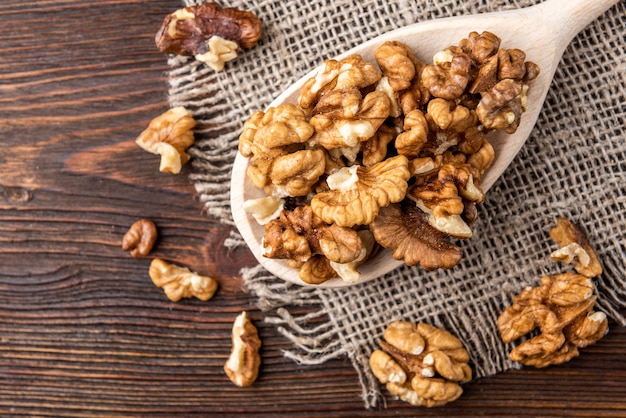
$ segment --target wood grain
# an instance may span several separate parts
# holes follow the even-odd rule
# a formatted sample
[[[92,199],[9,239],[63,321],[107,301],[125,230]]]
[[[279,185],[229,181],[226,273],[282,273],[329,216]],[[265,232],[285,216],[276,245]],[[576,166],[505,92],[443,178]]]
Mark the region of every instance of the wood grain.
[[[0,284],[0,416],[215,416],[394,416],[626,416],[626,331],[613,323],[610,334],[569,364],[544,370],[523,370],[504,373],[467,384],[463,398],[448,408],[417,411],[389,397],[387,405],[371,411],[363,411],[358,376],[347,359],[337,359],[318,366],[299,366],[281,354],[292,346],[274,327],[262,321],[266,314],[255,307],[253,298],[241,290],[240,267],[255,262],[248,250],[228,252],[223,245],[231,230],[205,214],[185,171],[178,177],[157,172],[159,158],[134,147],[133,140],[152,118],[167,109],[166,58],[155,50],[153,36],[165,15],[181,5],[177,0],[96,0],[40,0],[29,2],[6,0],[0,4],[1,37],[0,50]],[[216,277],[222,286],[210,303],[193,299],[171,304],[147,276],[148,259],[133,259],[119,247],[125,230],[141,216],[155,220],[161,234],[153,254]],[[230,330],[236,314],[248,309],[263,339],[263,364],[258,383],[244,390],[231,385],[221,369],[230,351]],[[305,313],[315,307],[296,308]]]

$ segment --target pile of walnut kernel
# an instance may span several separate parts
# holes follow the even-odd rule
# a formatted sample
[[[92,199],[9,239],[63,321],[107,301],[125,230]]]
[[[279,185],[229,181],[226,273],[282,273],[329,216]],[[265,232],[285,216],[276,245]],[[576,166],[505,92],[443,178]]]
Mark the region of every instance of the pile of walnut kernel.
[[[340,60],[326,60],[318,73],[304,84],[297,104],[285,104],[252,114],[245,123],[239,141],[239,152],[250,159],[246,176],[254,186],[264,191],[269,197],[247,201],[245,207],[265,228],[263,256],[282,259],[299,270],[300,278],[308,284],[318,284],[336,276],[350,283],[359,280],[358,266],[372,256],[380,246],[392,249],[395,259],[430,270],[454,267],[461,259],[461,249],[451,242],[451,238],[468,239],[472,234],[471,226],[477,215],[476,205],[485,199],[479,184],[481,177],[494,158],[494,150],[485,137],[493,130],[515,133],[525,106],[528,83],[540,73],[537,65],[526,60],[522,50],[500,48],[501,41],[495,34],[471,32],[468,37],[436,54],[431,65],[421,61],[407,45],[393,41],[380,45],[375,52],[375,64],[355,54]]]

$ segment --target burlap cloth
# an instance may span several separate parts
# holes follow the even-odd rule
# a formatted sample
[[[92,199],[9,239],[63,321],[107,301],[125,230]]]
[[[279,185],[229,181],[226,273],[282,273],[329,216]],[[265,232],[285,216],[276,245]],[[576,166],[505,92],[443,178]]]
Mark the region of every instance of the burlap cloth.
[[[626,126],[626,43],[626,1],[622,1],[578,35],[566,50],[533,133],[514,162],[488,194],[474,227],[474,237],[462,244],[464,260],[451,270],[428,273],[419,268],[404,267],[374,281],[341,289],[305,288],[283,282],[257,267],[243,272],[247,289],[258,297],[259,306],[267,311],[265,320],[275,325],[295,346],[284,355],[302,364],[319,364],[333,358],[348,356],[360,376],[365,406],[369,408],[384,399],[383,391],[369,369],[368,359],[387,324],[395,320],[424,321],[455,333],[467,346],[476,378],[519,366],[507,359],[510,348],[501,342],[494,322],[501,311],[524,286],[537,284],[539,276],[559,272],[564,268],[548,260],[555,247],[548,235],[558,216],[565,216],[586,230],[604,266],[604,273],[596,280],[600,308],[621,326],[626,320],[620,313],[626,306]],[[350,0],[264,0],[255,2],[235,1],[221,5],[251,10],[263,20],[265,35],[259,44],[226,65],[225,71],[217,73],[190,58],[170,57],[169,96],[171,106],[183,105],[192,110],[199,123],[192,153],[192,179],[209,215],[232,224],[229,202],[230,173],[243,123],[253,111],[263,109],[286,87],[325,60],[382,33],[411,23],[442,17],[525,7],[540,1],[440,0],[372,0],[355,2]],[[320,306],[316,313],[303,316],[291,315],[288,308],[299,305]],[[246,245],[235,232],[225,245]]]

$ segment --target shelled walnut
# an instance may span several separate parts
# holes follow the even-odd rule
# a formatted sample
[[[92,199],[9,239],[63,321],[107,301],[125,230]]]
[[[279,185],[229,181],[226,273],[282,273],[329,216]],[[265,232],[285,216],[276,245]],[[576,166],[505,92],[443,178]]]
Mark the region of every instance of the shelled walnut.
[[[459,384],[471,380],[472,372],[468,364],[469,356],[460,340],[450,333],[424,323],[394,322],[383,333],[384,340],[380,343],[382,350],[375,350],[370,357],[370,366],[374,375],[384,384],[389,392],[414,406],[435,407],[444,405],[457,399],[464,392]]]
[[[212,298],[218,287],[218,282],[213,278],[206,276],[202,276],[190,271],[188,268],[175,265],[158,258],[152,260],[149,269],[149,275],[156,286],[162,288],[169,299],[174,302],[178,302],[181,298],[196,297],[201,300],[206,301]]]
[[[157,46],[161,52],[194,57],[217,71],[223,70],[225,62],[235,59],[242,48],[252,48],[258,41],[262,34],[262,27],[261,20],[251,12],[234,8],[222,8],[218,3],[208,2],[197,6],[190,6],[177,10],[165,17],[161,27],[154,38]]]
[[[161,155],[160,171],[176,174],[180,173],[182,167],[191,157],[185,152],[194,142],[193,128],[197,124],[191,112],[182,106],[178,106],[170,109],[152,120],[149,125],[139,136],[136,140],[137,145],[148,152]]]
[[[157,238],[157,232],[156,225],[151,220],[143,218],[132,224],[130,228],[124,236],[122,242],[122,249],[125,251],[129,251],[133,257],[145,257],[150,253]]]
[[[257,329],[251,322],[247,314],[244,310],[236,319],[233,325],[232,334],[232,351],[227,361],[224,366],[224,371],[232,382],[239,387],[246,387],[252,385],[258,376],[259,369],[261,362],[261,358],[259,351],[261,344]]]
[[[587,236],[577,227],[565,218],[559,218],[555,227],[551,229],[550,234],[551,238],[561,247],[550,255],[553,261],[562,261],[568,263],[573,263],[575,269],[578,273],[588,277],[594,277],[602,274],[602,267],[593,248],[590,245]]]
[[[574,264],[578,273],[570,272],[542,277],[539,286],[525,288],[522,292],[514,297],[512,305],[506,308],[498,318],[497,323],[503,342],[510,343],[539,328],[539,334],[523,342],[510,352],[510,358],[523,364],[540,368],[566,362],[579,355],[579,349],[594,343],[608,332],[608,321],[605,313],[593,310],[597,298],[592,278],[602,271],[594,251],[589,245],[585,235],[568,220],[560,218],[556,227],[551,230],[551,237],[562,247],[551,255],[554,260],[565,260],[569,262],[576,259]]]
[[[314,214],[326,224],[359,230],[371,229],[377,245],[393,249],[394,257],[410,265],[420,265],[427,269],[451,268],[461,260],[460,248],[450,243],[451,239],[472,237],[471,225],[478,215],[477,207],[485,198],[479,182],[495,157],[494,149],[488,140],[490,132],[497,130],[513,133],[525,108],[528,85],[540,71],[521,50],[500,48],[500,38],[489,32],[471,32],[468,37],[434,55],[431,65],[418,59],[410,47],[398,41],[384,42],[374,52],[374,63],[358,55],[350,55],[340,60],[326,60],[317,73],[304,82],[296,104],[284,104],[254,113],[245,123],[239,144],[239,153],[249,158],[247,176],[250,183],[275,199],[300,198],[299,205],[310,206]],[[300,276],[306,283],[322,283],[332,275],[331,262],[318,252],[301,259],[286,251],[265,251],[265,257],[285,259],[287,264],[300,269]],[[294,242],[281,241],[284,247],[297,247],[302,238],[293,235]],[[263,242],[268,242],[268,228]]]

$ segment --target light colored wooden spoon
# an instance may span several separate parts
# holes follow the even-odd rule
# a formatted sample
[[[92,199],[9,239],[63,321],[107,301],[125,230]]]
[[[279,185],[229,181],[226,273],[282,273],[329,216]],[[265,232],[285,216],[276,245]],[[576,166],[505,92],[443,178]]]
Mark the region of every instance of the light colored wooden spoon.
[[[527,109],[516,132],[512,135],[496,132],[489,139],[495,150],[495,160],[482,179],[481,185],[484,191],[488,190],[508,166],[527,139],[536,122],[558,64],[566,47],[579,32],[619,0],[548,0],[540,4],[522,9],[425,21],[389,32],[364,43],[335,58],[340,59],[351,54],[361,54],[364,59],[374,62],[373,54],[376,48],[386,41],[397,40],[410,46],[419,58],[430,63],[434,54],[466,37],[472,31],[478,32],[489,31],[501,37],[503,48],[517,48],[525,51],[528,61],[533,61],[540,66],[540,75],[530,83],[527,101]],[[246,174],[248,159],[238,154],[234,163],[231,185],[231,206],[234,220],[244,239],[258,260],[269,272],[289,282],[305,285],[300,279],[297,270],[287,266],[283,260],[263,258],[262,241],[264,230],[254,219],[243,210],[243,201],[264,196],[263,192],[257,189],[247,181]],[[361,274],[360,283],[376,278],[398,267],[402,262],[392,258],[390,251],[385,250],[359,268]],[[296,103],[303,83],[315,75],[319,69],[315,69],[291,86],[271,103],[270,108],[285,103]],[[332,279],[318,286],[327,287],[339,287],[349,285],[340,279]]]

